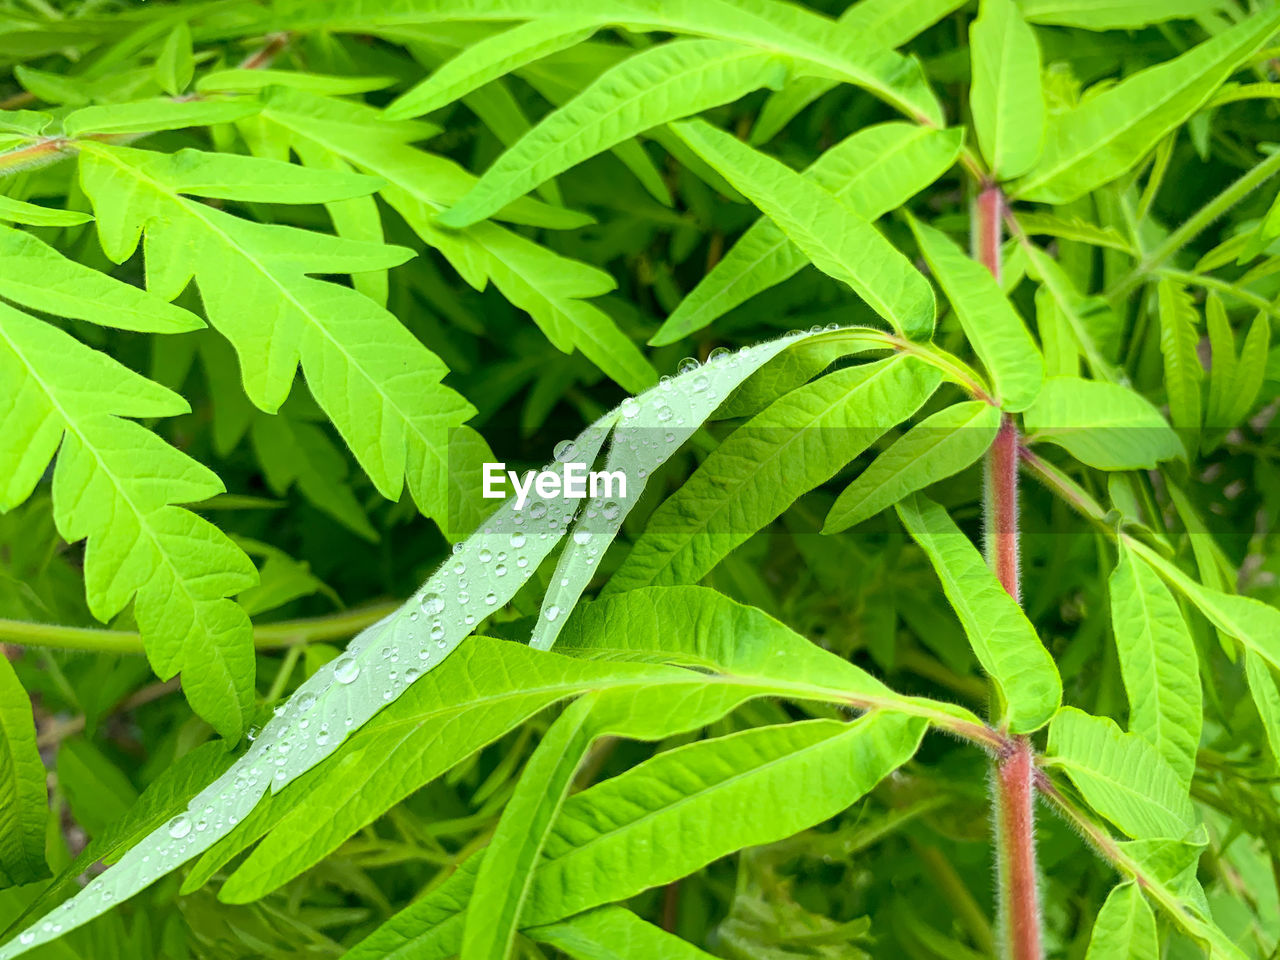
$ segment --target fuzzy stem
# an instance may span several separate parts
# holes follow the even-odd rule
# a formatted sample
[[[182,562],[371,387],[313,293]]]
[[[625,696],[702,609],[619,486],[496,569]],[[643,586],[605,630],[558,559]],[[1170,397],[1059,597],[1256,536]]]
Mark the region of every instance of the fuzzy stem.
[[[995,776],[995,824],[999,906],[1004,956],[1010,960],[1042,960],[1034,822],[1034,759],[1029,739],[1015,736],[998,755]],[[1015,422],[1006,414],[987,458],[984,479],[984,497],[987,517],[986,544],[987,559],[1005,590],[1020,603],[1018,502],[1019,436]],[[999,282],[1001,274],[1002,221],[1005,204],[999,185],[989,184],[981,191],[976,204],[973,235],[974,254]]]

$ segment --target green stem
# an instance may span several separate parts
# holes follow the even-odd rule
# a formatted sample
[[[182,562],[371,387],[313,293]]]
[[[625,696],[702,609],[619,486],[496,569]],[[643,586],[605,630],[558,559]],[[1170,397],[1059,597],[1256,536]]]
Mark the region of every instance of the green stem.
[[[1160,266],[1220,217],[1273,176],[1280,172],[1280,150],[1259,163],[1197,211],[1152,251],[1146,255],[1136,267],[1104,295],[1109,299],[1123,297],[1139,285],[1149,273]]]
[[[141,654],[145,652],[142,637],[136,632],[68,626],[0,618],[0,642],[22,646],[67,649],[104,653]],[[398,608],[398,603],[387,602],[316,618],[308,618],[254,626],[254,646],[259,650],[276,650],[317,642],[350,637]]]

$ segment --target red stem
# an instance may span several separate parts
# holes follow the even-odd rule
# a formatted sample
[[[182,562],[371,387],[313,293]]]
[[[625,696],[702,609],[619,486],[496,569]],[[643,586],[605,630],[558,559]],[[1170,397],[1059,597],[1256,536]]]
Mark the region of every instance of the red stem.
[[[997,759],[996,782],[996,840],[1000,907],[1005,955],[1010,960],[1043,960],[1034,832],[1034,756],[1027,737],[1013,737]],[[1019,433],[1013,419],[1006,415],[988,454],[985,478],[987,558],[1003,587],[1015,601],[1020,603],[1018,489],[1019,463]],[[1005,202],[999,186],[987,185],[978,197],[974,227],[974,256],[1000,281],[1002,224]]]

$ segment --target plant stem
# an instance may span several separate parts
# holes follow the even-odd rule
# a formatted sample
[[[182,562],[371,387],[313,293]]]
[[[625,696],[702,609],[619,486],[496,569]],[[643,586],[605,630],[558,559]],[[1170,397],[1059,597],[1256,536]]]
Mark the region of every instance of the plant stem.
[[[26,646],[80,650],[89,652],[139,654],[145,653],[142,637],[135,632],[77,627],[0,618],[0,642]],[[254,645],[259,650],[274,650],[315,642],[350,637],[398,608],[398,603],[386,602],[321,617],[299,619],[254,627]]]
[[[1280,172],[1280,151],[1276,151],[1256,165],[1188,218],[1111,289],[1103,295],[1109,299],[1125,296],[1141,283],[1150,272],[1160,266],[1237,203],[1243,200],[1269,179]]]
[[[1042,960],[1034,823],[1034,757],[1027,737],[1013,737],[998,755],[995,779],[995,824],[999,907],[1004,954],[1010,960]],[[1019,434],[1013,419],[1006,414],[987,458],[984,478],[987,525],[986,536],[987,559],[1005,590],[1020,603],[1018,502]],[[976,204],[973,237],[974,254],[1000,282],[1002,223],[1005,204],[999,185],[990,184],[981,191]]]

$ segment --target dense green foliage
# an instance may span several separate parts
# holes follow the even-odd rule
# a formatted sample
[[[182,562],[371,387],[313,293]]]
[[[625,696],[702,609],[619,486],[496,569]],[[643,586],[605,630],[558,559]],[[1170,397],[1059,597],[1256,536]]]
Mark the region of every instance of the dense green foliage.
[[[631,960],[932,958],[1262,960],[1280,952],[1280,569],[1277,558],[1280,269],[1280,6],[1256,0],[817,0],[218,0],[183,3],[0,1],[0,957],[293,957]],[[482,498],[482,463],[519,469],[577,461],[626,476],[628,487],[579,502],[535,492],[527,504]]]

